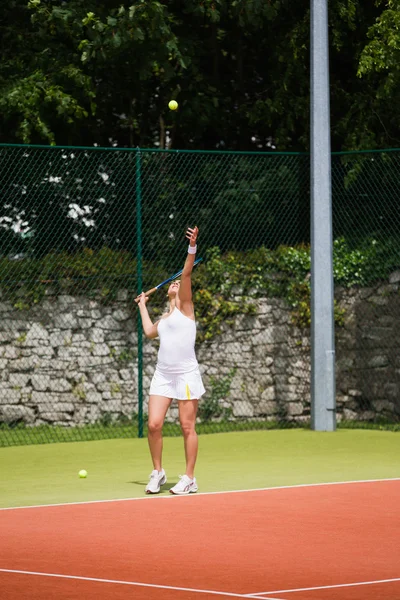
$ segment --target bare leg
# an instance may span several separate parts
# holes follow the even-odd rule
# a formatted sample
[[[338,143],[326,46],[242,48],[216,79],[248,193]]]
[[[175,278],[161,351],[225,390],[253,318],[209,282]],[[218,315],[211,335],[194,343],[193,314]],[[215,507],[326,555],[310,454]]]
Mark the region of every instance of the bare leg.
[[[183,400],[178,402],[179,408],[179,415],[181,427],[184,438],[184,443],[186,463],[186,475],[193,479],[194,476],[194,470],[197,457],[198,447],[198,438],[195,429],[196,418],[198,406],[198,400]]]
[[[162,466],[162,451],[163,447],[162,430],[167,411],[173,399],[162,396],[151,395],[149,398],[148,409],[148,442],[152,459],[154,469],[161,472]]]

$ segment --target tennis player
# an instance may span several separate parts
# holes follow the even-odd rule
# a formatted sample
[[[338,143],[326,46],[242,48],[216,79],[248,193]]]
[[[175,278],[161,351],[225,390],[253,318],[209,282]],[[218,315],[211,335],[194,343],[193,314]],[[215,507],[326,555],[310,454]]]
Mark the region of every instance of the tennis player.
[[[139,308],[144,332],[147,338],[160,338],[160,344],[155,372],[151,383],[148,407],[148,441],[154,469],[145,490],[149,495],[160,492],[160,486],[167,482],[167,477],[162,465],[162,451],[163,447],[162,430],[167,411],[173,399],[178,401],[180,425],[183,433],[186,464],[185,474],[179,478],[178,483],[169,490],[173,494],[184,495],[197,492],[198,488],[194,472],[198,449],[198,441],[195,425],[199,399],[205,392],[195,352],[196,327],[191,285],[191,276],[197,249],[198,226],[187,230],[186,237],[189,241],[188,253],[181,276],[180,281],[175,281],[168,287],[169,312],[165,314],[155,324],[151,321],[146,304],[148,297],[143,293],[136,298]]]

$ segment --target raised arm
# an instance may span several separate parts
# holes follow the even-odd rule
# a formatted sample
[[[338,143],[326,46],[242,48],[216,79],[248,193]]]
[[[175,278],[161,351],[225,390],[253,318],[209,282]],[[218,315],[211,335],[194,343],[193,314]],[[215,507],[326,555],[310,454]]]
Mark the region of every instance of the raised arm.
[[[158,322],[154,323],[151,320],[146,305],[148,298],[143,291],[135,300],[137,302],[140,312],[142,323],[143,329],[145,336],[152,339],[158,337],[158,332],[157,328]]]
[[[196,255],[197,247],[198,227],[196,226],[193,228],[187,228],[186,237],[189,241],[189,245],[188,252],[180,280],[179,296],[182,312],[192,317],[193,311],[191,281],[191,275]]]

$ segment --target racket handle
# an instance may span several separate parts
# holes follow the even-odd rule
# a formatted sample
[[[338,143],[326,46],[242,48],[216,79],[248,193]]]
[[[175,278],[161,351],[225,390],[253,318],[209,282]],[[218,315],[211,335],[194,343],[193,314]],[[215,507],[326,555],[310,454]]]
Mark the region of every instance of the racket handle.
[[[145,292],[145,296],[148,296],[155,292],[157,289],[157,287],[154,287],[148,291]]]

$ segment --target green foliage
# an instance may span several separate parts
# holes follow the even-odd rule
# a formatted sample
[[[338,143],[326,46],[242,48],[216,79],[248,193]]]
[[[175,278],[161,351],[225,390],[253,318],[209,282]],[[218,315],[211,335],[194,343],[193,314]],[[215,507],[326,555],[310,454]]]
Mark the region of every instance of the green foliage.
[[[107,411],[103,412],[98,422],[98,424],[102,427],[106,428],[112,425],[113,421],[113,414],[110,412]]]
[[[213,248],[208,251],[204,267],[200,268],[196,281],[194,300],[199,315],[200,339],[207,340],[222,332],[224,324],[229,324],[237,313],[252,315],[257,311],[254,299],[261,296],[274,297],[285,297],[294,310],[294,321],[300,326],[307,326],[309,322],[309,283],[307,279],[310,267],[309,249],[303,246],[297,248],[280,247],[274,251],[264,247],[244,253],[231,252],[222,257],[218,248]]]
[[[72,254],[64,252],[45,255],[42,259],[26,259],[18,261],[11,261],[5,257],[0,258],[0,285],[3,292],[3,297],[13,302],[14,307],[20,310],[26,310],[39,303],[46,294],[51,294],[67,293],[79,295],[100,295],[105,302],[113,301],[119,289],[136,290],[136,261],[126,252],[116,252],[105,247],[96,252],[86,248],[79,252]],[[107,294],[102,293],[105,289],[109,290]]]
[[[17,337],[15,341],[18,343],[23,344],[25,343],[27,336],[27,332],[23,332]]]
[[[284,297],[292,308],[292,322],[299,327],[309,327],[311,318],[310,301],[311,292],[310,281],[310,248],[301,244],[297,247],[279,247],[275,250],[270,250],[264,247],[244,253],[231,253],[221,256],[218,248],[209,249],[205,266],[200,268],[196,281],[194,301],[200,317],[200,339],[210,339],[223,330],[224,323],[229,323],[235,314],[252,314],[255,310],[254,299],[258,297]],[[365,239],[357,248],[353,248],[341,237],[334,241],[334,284],[348,287],[369,285],[386,278],[399,264],[398,244],[393,240],[389,239],[384,242]],[[334,322],[340,327],[344,322],[344,311],[334,302]]]
[[[199,330],[199,340],[211,340],[233,322],[236,315],[241,314],[250,316],[256,312],[255,300],[259,297],[284,297],[291,307],[293,323],[300,327],[308,327],[310,323],[310,250],[308,246],[301,245],[296,247],[279,246],[275,251],[264,247],[245,252],[229,252],[223,255],[218,247],[212,247],[207,251],[204,262],[195,268],[193,289]],[[122,289],[130,291],[132,308],[137,306],[132,302],[137,293],[136,262],[128,252],[117,252],[105,247],[97,251],[86,249],[71,255],[64,253],[49,254],[40,259],[27,259],[20,261],[11,261],[6,258],[0,259],[0,284],[4,299],[9,299],[17,309],[26,310],[37,304],[47,295],[63,293],[101,297],[104,302],[111,302],[117,298],[118,291]],[[343,237],[334,240],[334,284],[347,287],[369,285],[386,278],[399,264],[398,244],[389,238],[384,243],[374,239],[366,239],[354,248]],[[168,275],[161,265],[146,263],[144,267],[144,289],[152,287],[156,278],[161,280]],[[166,297],[161,293],[152,297],[149,307],[155,317],[165,310]],[[134,359],[135,351],[127,348],[113,354],[123,363]],[[343,324],[344,311],[335,305],[335,320],[338,325]],[[108,294],[100,293],[106,289]]]
[[[86,377],[82,376],[79,381],[75,381],[73,385],[72,392],[73,395],[77,398],[81,400],[85,400],[86,398],[86,393],[84,388],[85,378]],[[68,341],[67,343],[67,347],[69,345]]]
[[[44,141],[51,144],[56,144],[56,131],[59,126],[65,132],[74,129],[74,125],[88,118],[95,110],[93,82],[89,74],[83,72],[71,49],[65,42],[57,39],[58,32],[54,26],[50,28],[39,24],[35,19],[35,12],[49,14],[51,10],[48,2],[16,0],[10,3],[3,4],[0,10],[0,36],[2,40],[2,62],[0,66],[0,104],[3,134],[8,131],[7,140],[21,140],[26,143],[33,141]],[[72,12],[70,8],[63,10],[64,15]]]
[[[56,144],[55,135],[49,124],[45,114],[54,111],[65,123],[70,124],[76,120],[80,120],[88,116],[88,112],[71,93],[66,92],[67,86],[66,81],[69,80],[69,87],[77,85],[86,90],[87,97],[93,97],[94,93],[89,90],[90,84],[88,79],[78,70],[71,65],[60,70],[53,78],[41,71],[35,71],[24,78],[16,79],[3,88],[0,98],[0,109],[4,115],[10,118],[17,116],[18,122],[17,136],[25,143],[29,143],[36,135],[41,139],[51,144]]]
[[[343,238],[339,238],[334,241],[334,277],[336,284],[350,287],[355,285],[362,286],[368,285],[373,282],[387,277],[390,272],[398,266],[400,257],[397,243],[390,239],[380,243],[377,239],[365,239],[356,247],[351,247],[349,243]]]
[[[93,427],[117,430],[120,430],[120,435],[116,437],[125,437],[123,430],[124,429],[131,432],[131,436],[137,434],[138,421],[138,417],[137,413],[133,412],[129,415],[122,413],[117,413],[109,411],[104,411],[96,423],[91,426],[85,426],[89,428]]]
[[[399,63],[400,51],[400,42],[398,32],[400,25],[400,4],[398,0],[386,0],[386,5],[380,16],[373,25],[369,28],[368,35],[370,41],[364,48],[360,58],[358,73],[359,77],[374,72],[379,73],[383,72],[385,75],[378,93],[381,95],[386,95],[390,96],[398,85],[400,73]],[[377,4],[384,5],[383,0],[378,0]]]
[[[381,417],[377,417],[373,420],[366,421],[348,420],[343,420],[338,423],[337,427],[340,429],[360,429],[364,430],[368,429],[384,431],[400,432],[400,424],[392,420]]]
[[[199,403],[198,415],[202,422],[206,422],[215,419],[225,419],[230,417],[232,412],[231,409],[221,407],[221,401],[227,399],[229,395],[231,385],[237,369],[231,369],[227,376],[222,378],[210,377],[210,385],[211,389],[206,398]]]
[[[129,3],[82,0],[61,3],[48,0],[14,0],[2,3],[0,10],[0,36],[2,40],[2,59],[0,70],[1,139],[5,141],[44,142],[52,144],[108,145],[116,140],[119,146],[207,148],[303,150],[309,147],[309,1],[301,0],[295,3],[279,0],[168,0],[133,0]],[[381,97],[397,90],[398,66],[397,48],[398,1],[376,3],[357,0],[331,0],[329,4],[332,111],[332,140],[335,147],[386,144],[398,133],[398,111],[396,103],[385,102]],[[173,114],[166,107],[172,96],[179,101],[179,111]]]
[[[121,351],[118,356],[118,361],[123,362],[130,362],[134,361],[137,357],[137,349],[131,348],[132,349],[126,348]]]
[[[194,294],[193,298],[198,316],[197,321],[199,325],[199,340],[209,340],[221,332],[224,324],[229,324],[236,314],[251,314],[255,312],[255,306],[244,296],[235,302],[232,300],[234,287],[238,283],[237,276],[238,263],[234,254],[229,254],[225,260],[221,256],[218,248],[211,248],[207,253],[205,266],[198,269]]]

